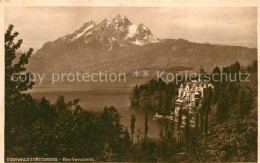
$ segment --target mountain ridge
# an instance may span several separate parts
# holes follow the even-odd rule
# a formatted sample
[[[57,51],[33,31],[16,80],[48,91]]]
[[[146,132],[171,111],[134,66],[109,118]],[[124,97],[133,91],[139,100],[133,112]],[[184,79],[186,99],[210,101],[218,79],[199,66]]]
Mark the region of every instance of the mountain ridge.
[[[174,66],[184,66],[195,69],[203,67],[207,70],[212,70],[214,66],[218,66],[222,67],[232,64],[237,61],[241,63],[242,66],[246,66],[257,58],[257,50],[255,49],[237,46],[223,45],[203,43],[196,43],[188,41],[184,39],[160,39],[153,35],[149,28],[142,24],[136,25],[124,16],[119,15],[112,19],[105,19],[97,24],[93,21],[85,22],[82,27],[72,33],[59,38],[53,41],[47,42],[32,57],[28,68],[32,71],[41,72],[51,72],[87,71],[100,71],[104,70],[111,71],[119,71],[127,73],[137,69],[168,69]]]
[[[149,28],[142,23],[138,25],[132,23],[129,19],[124,16],[119,15],[112,19],[105,19],[97,24],[93,21],[85,22],[82,27],[72,33],[59,38],[53,41],[49,41],[43,44],[42,48],[35,53],[40,53],[46,49],[56,47],[65,46],[69,44],[76,44],[83,47],[90,47],[94,49],[105,49],[112,50],[112,48],[119,46],[123,46],[133,45],[142,46],[151,43],[157,43],[161,41],[157,37],[153,35]]]

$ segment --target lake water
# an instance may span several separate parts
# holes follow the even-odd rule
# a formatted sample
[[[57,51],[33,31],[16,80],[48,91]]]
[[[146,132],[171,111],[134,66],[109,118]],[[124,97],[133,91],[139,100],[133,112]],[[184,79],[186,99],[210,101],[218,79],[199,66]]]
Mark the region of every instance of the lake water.
[[[98,111],[102,111],[105,106],[115,106],[118,111],[122,117],[121,122],[124,126],[128,126],[130,132],[130,122],[131,114],[135,114],[136,117],[135,130],[141,128],[143,133],[144,131],[145,117],[145,113],[144,109],[131,107],[129,97],[130,91],[60,91],[56,92],[31,92],[31,95],[36,98],[41,98],[44,96],[53,103],[58,99],[59,95],[64,96],[66,100],[72,100],[79,97],[80,101],[79,103],[83,109],[87,110]],[[149,125],[148,135],[149,137],[158,138],[160,133],[163,122],[153,119],[153,114],[149,112],[148,121],[148,127]]]

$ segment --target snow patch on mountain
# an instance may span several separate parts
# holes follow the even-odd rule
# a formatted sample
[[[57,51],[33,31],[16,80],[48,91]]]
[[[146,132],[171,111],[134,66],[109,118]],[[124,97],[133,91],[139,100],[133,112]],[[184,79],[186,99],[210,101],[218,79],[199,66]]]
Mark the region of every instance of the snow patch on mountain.
[[[144,30],[148,30],[148,28],[144,25],[142,27]]]
[[[149,36],[145,36],[143,39],[148,41],[152,43],[156,43],[160,42],[158,38],[153,35],[147,35]]]
[[[132,42],[134,45],[143,46],[145,43],[136,39],[134,42]]]
[[[107,20],[106,25],[107,26],[108,26],[112,23],[112,19],[105,19]]]
[[[136,26],[138,25],[133,24],[128,27],[128,32],[127,36],[130,38],[134,37],[136,33],[138,27]]]
[[[93,31],[91,31],[86,34],[83,36],[87,36],[93,33]]]
[[[77,34],[74,38],[71,39],[71,41],[73,41],[78,38],[85,34],[86,32],[94,27],[94,23],[93,23],[85,29],[84,28],[84,32],[83,30],[82,32]],[[90,32],[88,32],[85,36],[89,35],[92,31]]]

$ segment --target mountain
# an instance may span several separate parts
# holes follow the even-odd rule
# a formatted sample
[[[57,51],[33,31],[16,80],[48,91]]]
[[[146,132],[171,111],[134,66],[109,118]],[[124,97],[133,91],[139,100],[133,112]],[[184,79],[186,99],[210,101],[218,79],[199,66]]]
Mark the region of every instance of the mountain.
[[[113,50],[111,49],[119,46],[124,47],[130,45],[135,45],[142,46],[151,43],[157,43],[161,41],[151,33],[150,29],[143,24],[137,25],[129,21],[129,19],[124,16],[119,15],[112,19],[105,19],[98,24],[92,21],[85,23],[82,27],[71,34],[67,35],[56,40],[52,42],[46,42],[43,46],[37,53],[44,53],[50,49],[56,51],[60,49],[61,51],[70,48],[83,48],[104,49]]]
[[[173,71],[185,70],[198,69],[200,66],[210,71],[216,66],[224,67],[238,61],[242,65],[246,66],[258,57],[256,49],[236,46],[216,45],[205,43],[195,43],[182,39],[160,39],[153,35],[150,29],[143,24],[136,25],[124,16],[119,15],[112,19],[105,19],[101,22],[97,24],[92,21],[86,23],[80,28],[71,34],[69,34],[54,41],[46,42],[32,57],[29,66],[29,70],[33,72],[73,72],[77,71],[84,72],[108,71],[112,72],[123,72],[128,73],[134,70],[138,69],[142,70],[146,69],[151,70],[168,70]]]

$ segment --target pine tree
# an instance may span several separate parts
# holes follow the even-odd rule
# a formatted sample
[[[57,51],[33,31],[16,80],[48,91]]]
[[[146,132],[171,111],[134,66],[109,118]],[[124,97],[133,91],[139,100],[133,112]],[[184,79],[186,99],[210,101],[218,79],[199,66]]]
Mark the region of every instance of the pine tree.
[[[136,119],[134,114],[132,114],[131,117],[131,130],[132,142],[133,144],[134,131],[135,127],[135,123]]]
[[[142,129],[138,128],[137,127],[137,131],[136,135],[137,139],[137,143],[139,144],[141,134],[142,135],[143,134]]]
[[[229,117],[229,113],[228,115],[230,107],[227,93],[225,92],[220,96],[219,101],[217,107],[217,118],[218,122],[222,123],[223,122]]]
[[[207,138],[208,132],[208,117],[210,108],[209,107],[211,106],[207,106],[207,110],[205,116],[205,120],[204,131]]]
[[[171,131],[174,136],[175,130],[175,125],[174,116],[173,114],[173,119],[171,125]]]
[[[195,118],[195,130],[196,134],[198,134],[199,122],[199,115],[198,111],[196,111]]]
[[[16,32],[12,33],[13,27],[15,26],[11,25],[8,28],[7,32],[5,34],[5,99],[6,103],[7,103],[13,99],[14,97],[19,95],[23,92],[29,90],[27,89],[31,89],[34,84],[33,82],[29,82],[30,77],[30,73],[26,71],[26,64],[28,64],[29,59],[32,54],[33,50],[34,49],[28,49],[30,50],[26,53],[21,54],[21,55],[17,63],[13,63],[18,54],[16,52],[20,47],[22,43],[21,39],[16,43],[13,42],[16,37],[18,36],[18,32]],[[17,80],[17,76],[21,76],[21,72],[26,74],[26,81]],[[14,80],[12,80],[12,76],[14,77]]]
[[[205,105],[205,118],[204,131],[207,137],[208,129],[208,116],[211,110],[211,105],[210,101],[212,101],[213,93],[213,91],[211,87],[209,87],[205,93],[205,97],[204,101]]]
[[[148,111],[146,111],[145,118],[145,138],[146,138],[148,131],[149,128],[148,123]]]
[[[131,143],[131,138],[129,132],[128,133],[128,128],[126,127],[123,133],[122,144],[121,151],[119,151],[122,158],[119,159],[123,161],[126,159],[127,153],[128,150],[132,142]],[[120,145],[119,143],[118,145]]]
[[[163,138],[163,128],[161,128],[159,135],[162,140]]]
[[[239,108],[239,115],[243,118],[249,114],[251,110],[252,106],[252,104],[254,100],[252,96],[252,90],[248,89],[241,88],[239,92],[238,97],[237,103]],[[247,94],[246,92],[247,90]]]
[[[178,144],[180,145],[181,131],[182,117],[182,106],[178,112]]]
[[[21,39],[15,43],[14,40],[18,36],[18,32],[12,32],[14,26],[10,25],[7,30],[5,34],[5,150],[8,151],[14,149],[22,148],[15,145],[21,144],[20,140],[25,139],[25,133],[22,137],[20,134],[21,132],[25,132],[33,121],[36,120],[35,117],[31,118],[24,118],[27,117],[31,117],[34,112],[35,103],[31,96],[25,93],[24,92],[32,88],[34,84],[33,82],[29,83],[30,73],[26,71],[26,66],[31,55],[34,49],[29,49],[29,51],[25,53],[21,54],[17,62],[15,62],[15,58],[19,55],[17,51],[20,47],[22,43]],[[24,73],[27,80],[23,81],[19,80],[17,77]],[[22,142],[27,143],[26,140]],[[19,128],[16,126],[21,126]]]
[[[186,113],[186,121],[185,132],[186,144],[187,146],[190,136],[190,116],[188,110]]]

